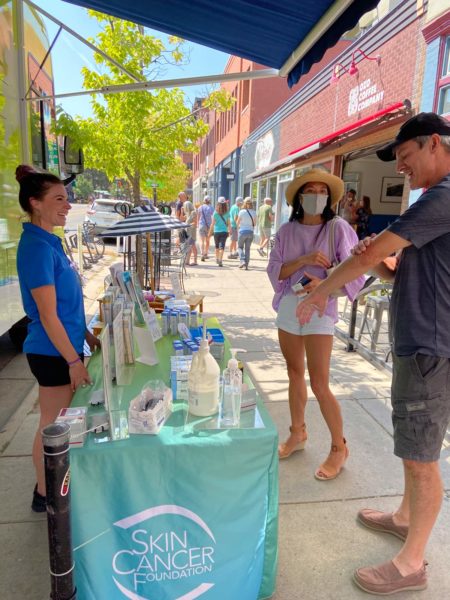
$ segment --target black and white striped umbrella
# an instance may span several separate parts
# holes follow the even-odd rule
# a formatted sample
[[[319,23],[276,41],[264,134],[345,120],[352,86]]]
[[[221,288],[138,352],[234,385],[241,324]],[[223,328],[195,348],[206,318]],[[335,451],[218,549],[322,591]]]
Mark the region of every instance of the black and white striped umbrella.
[[[186,228],[186,224],[176,218],[164,215],[158,212],[153,207],[141,206],[132,210],[130,214],[121,221],[103,231],[100,235],[103,237],[125,237],[138,234],[142,234],[160,232],[176,229]]]

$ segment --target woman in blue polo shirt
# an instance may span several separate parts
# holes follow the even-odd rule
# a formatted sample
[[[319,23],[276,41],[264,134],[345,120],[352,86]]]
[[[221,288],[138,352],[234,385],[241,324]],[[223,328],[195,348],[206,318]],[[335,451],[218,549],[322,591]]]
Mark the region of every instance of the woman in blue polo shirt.
[[[36,512],[45,512],[45,482],[42,444],[40,430],[55,420],[62,408],[69,406],[75,389],[91,381],[83,362],[83,347],[85,338],[92,347],[98,346],[98,340],[86,328],[82,292],[78,274],[64,252],[60,238],[53,234],[53,227],[65,225],[68,212],[71,208],[64,185],[57,176],[44,172],[37,172],[27,165],[20,165],[16,171],[16,178],[20,184],[19,199],[20,206],[30,216],[30,222],[24,223],[17,254],[17,268],[24,309],[31,321],[28,326],[28,334],[23,346],[31,369],[39,384],[40,420],[33,447],[33,461],[36,469],[37,481],[33,495],[32,509]]]

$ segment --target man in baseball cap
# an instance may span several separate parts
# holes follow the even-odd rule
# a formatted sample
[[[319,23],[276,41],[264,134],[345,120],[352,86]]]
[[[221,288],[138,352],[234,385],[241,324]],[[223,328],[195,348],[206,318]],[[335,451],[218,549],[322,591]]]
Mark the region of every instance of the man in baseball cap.
[[[394,161],[396,156],[395,153],[396,149],[400,144],[418,137],[436,134],[446,136],[450,136],[450,122],[435,113],[429,113],[423,112],[411,118],[402,125],[394,141],[388,144],[376,152],[377,156],[383,161]]]
[[[393,559],[374,567],[358,568],[354,574],[354,583],[367,592],[379,595],[387,595],[402,591],[424,589],[427,585],[426,563],[424,557],[427,542],[440,510],[443,493],[439,464],[440,451],[450,419],[450,273],[450,122],[435,113],[420,113],[403,124],[394,140],[376,153],[382,161],[396,160],[396,170],[407,178],[411,189],[425,189],[419,198],[387,229],[375,237],[362,239],[352,251],[352,255],[298,304],[297,315],[301,323],[308,322],[313,312],[323,313],[329,293],[373,268],[382,278],[394,281],[390,306],[390,326],[393,342],[393,377],[391,394],[394,447],[394,454],[403,460],[404,496],[397,510],[388,513],[371,509],[359,510],[358,522],[371,529],[391,534],[407,542]]]

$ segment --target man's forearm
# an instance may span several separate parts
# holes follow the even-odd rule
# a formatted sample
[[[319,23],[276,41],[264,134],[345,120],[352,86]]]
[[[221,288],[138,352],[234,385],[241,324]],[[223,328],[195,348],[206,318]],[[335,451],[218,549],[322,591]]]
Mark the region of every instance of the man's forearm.
[[[396,269],[397,261],[395,257],[389,257],[371,269],[380,279],[387,280],[385,281],[393,282],[395,278]]]
[[[330,276],[325,279],[317,286],[316,290],[322,294],[328,296],[335,291],[340,289],[347,283],[359,277],[375,267],[375,264],[370,264],[365,255],[361,255],[359,256],[352,256],[348,258],[337,267]]]

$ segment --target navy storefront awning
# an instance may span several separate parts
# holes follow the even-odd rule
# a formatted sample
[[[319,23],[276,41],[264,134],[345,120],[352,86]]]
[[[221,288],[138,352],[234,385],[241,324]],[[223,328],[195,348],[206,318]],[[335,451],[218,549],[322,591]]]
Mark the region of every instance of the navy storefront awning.
[[[326,50],[335,45],[343,34],[354,27],[363,14],[375,8],[380,0],[201,0],[105,0],[66,0],[67,2],[106,13],[231,54],[252,60],[262,65],[279,69],[282,75],[287,75],[290,88],[308,71],[314,63],[320,61]],[[295,52],[309,34],[310,48]]]

